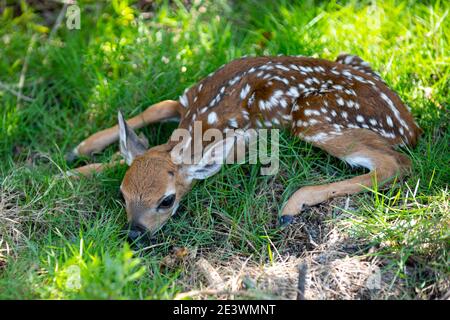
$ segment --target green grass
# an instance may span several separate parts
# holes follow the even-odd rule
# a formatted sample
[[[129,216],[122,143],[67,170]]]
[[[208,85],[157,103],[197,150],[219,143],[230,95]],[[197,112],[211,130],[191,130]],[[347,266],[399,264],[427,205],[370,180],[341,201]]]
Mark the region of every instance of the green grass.
[[[0,153],[0,299],[27,298],[96,298],[169,299],[180,292],[199,288],[185,284],[191,270],[183,264],[170,268],[161,268],[161,260],[175,247],[197,248],[198,255],[223,251],[223,262],[230,256],[239,255],[261,264],[274,263],[274,252],[286,253],[292,244],[283,240],[287,233],[276,227],[276,215],[283,201],[301,186],[336,181],[359,173],[321,151],[286,134],[282,134],[280,173],[275,176],[259,176],[259,166],[228,165],[217,175],[197,185],[182,203],[178,214],[158,234],[158,245],[149,252],[134,252],[127,246],[122,230],[126,220],[118,189],[126,167],[114,168],[91,179],[76,181],[55,178],[57,174],[69,168],[63,154],[92,133],[115,124],[117,108],[129,116],[136,115],[150,104],[166,99],[176,99],[185,89],[228,61],[244,55],[305,55],[333,59],[342,51],[358,54],[372,65],[411,108],[424,133],[416,149],[404,150],[413,160],[413,173],[403,182],[388,188],[354,196],[354,209],[343,210],[340,217],[327,217],[328,223],[340,227],[350,236],[365,243],[360,255],[377,257],[383,261],[383,269],[390,270],[406,285],[406,292],[394,298],[441,298],[449,286],[449,194],[450,168],[449,136],[450,40],[449,4],[445,1],[342,1],[261,2],[195,1],[189,8],[178,2],[157,2],[150,18],[139,18],[139,11],[133,2],[113,1],[113,5],[81,1],[81,30],[68,30],[63,23],[52,38],[48,36],[53,26],[23,1],[20,10],[7,7],[0,16]],[[152,146],[165,142],[175,125],[159,124],[143,129]],[[93,159],[82,159],[73,165],[80,165],[87,161],[107,161],[118,147],[114,145]],[[67,280],[74,265],[80,273],[81,287],[69,287]],[[17,91],[34,100],[17,99]],[[23,88],[18,87],[21,75],[25,77]]]

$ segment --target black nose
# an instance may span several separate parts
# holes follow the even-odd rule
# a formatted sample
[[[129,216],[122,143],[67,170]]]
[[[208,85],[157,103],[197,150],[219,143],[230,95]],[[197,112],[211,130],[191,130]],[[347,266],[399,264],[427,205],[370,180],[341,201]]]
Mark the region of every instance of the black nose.
[[[142,226],[138,224],[132,223],[131,223],[129,227],[128,236],[129,241],[133,243],[142,242],[147,242],[148,234],[146,229]]]

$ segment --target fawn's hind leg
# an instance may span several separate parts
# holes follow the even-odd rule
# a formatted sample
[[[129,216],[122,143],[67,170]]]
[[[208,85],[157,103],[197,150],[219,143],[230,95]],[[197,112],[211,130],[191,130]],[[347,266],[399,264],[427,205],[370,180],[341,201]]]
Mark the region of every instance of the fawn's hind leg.
[[[314,144],[331,154],[347,162],[352,165],[356,165],[368,168],[371,172],[347,180],[323,185],[311,186],[307,186],[299,189],[289,198],[281,213],[280,222],[283,225],[290,223],[293,219],[293,216],[301,212],[305,205],[310,206],[323,202],[331,198],[344,195],[348,195],[364,191],[366,187],[371,187],[375,180],[380,185],[384,184],[396,176],[409,170],[410,166],[410,161],[408,157],[393,150],[389,142],[374,132],[364,129],[350,129],[342,132],[342,135],[330,139],[321,143],[316,142]]]
[[[165,100],[149,107],[142,113],[126,121],[132,129],[139,129],[149,124],[177,117],[179,117],[182,109],[183,109],[178,101],[170,100]],[[70,161],[81,155],[90,155],[101,151],[108,146],[119,139],[119,130],[118,125],[113,126],[113,127],[97,132],[81,142],[72,152],[67,155],[67,160]]]

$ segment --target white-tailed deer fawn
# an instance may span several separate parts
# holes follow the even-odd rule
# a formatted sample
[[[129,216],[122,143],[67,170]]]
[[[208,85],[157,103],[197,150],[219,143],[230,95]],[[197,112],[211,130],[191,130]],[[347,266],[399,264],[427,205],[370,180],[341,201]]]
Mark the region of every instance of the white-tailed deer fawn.
[[[180,201],[190,188],[194,180],[207,178],[218,171],[220,164],[212,155],[222,154],[224,158],[230,150],[222,143],[214,142],[212,148],[219,152],[205,152],[200,162],[188,165],[175,162],[171,154],[176,143],[172,141],[147,149],[146,141],[135,134],[133,130],[155,122],[175,118],[179,119],[179,127],[192,131],[193,121],[201,121],[203,131],[215,127],[223,132],[235,128],[289,128],[293,134],[352,165],[368,168],[371,172],[343,181],[322,185],[302,187],[291,196],[281,211],[281,223],[286,224],[307,205],[314,205],[333,197],[356,193],[372,186],[374,179],[381,185],[394,177],[407,171],[410,167],[410,159],[392,148],[401,145],[414,146],[422,130],[416,124],[412,116],[400,99],[362,59],[356,56],[342,54],[334,61],[304,57],[279,56],[275,57],[248,57],[232,61],[187,90],[178,101],[164,101],[150,107],[141,114],[129,120],[127,125],[119,112],[119,125],[96,133],[81,143],[74,151],[74,155],[86,155],[100,151],[120,138],[120,151],[130,166],[124,177],[121,188],[126,204],[126,211],[131,225],[130,238],[135,239],[145,233],[153,233],[163,225],[176,210]],[[78,169],[81,174],[89,174],[89,170],[101,170],[104,166],[100,164],[92,164]]]

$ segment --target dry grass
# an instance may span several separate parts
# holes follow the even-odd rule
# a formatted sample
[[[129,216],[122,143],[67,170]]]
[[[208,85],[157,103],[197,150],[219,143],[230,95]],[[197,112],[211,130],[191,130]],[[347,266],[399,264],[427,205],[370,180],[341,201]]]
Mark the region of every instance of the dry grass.
[[[279,245],[283,251],[274,248],[274,257],[272,262],[258,262],[251,256],[243,256],[225,249],[199,253],[196,248],[185,251],[185,255],[181,260],[183,273],[180,280],[186,291],[175,298],[214,299],[244,298],[263,299],[384,299],[405,297],[409,294],[402,281],[389,271],[380,271],[386,262],[370,255],[364,248],[364,243],[350,237],[330,219],[334,206],[344,199],[338,199],[327,205],[312,209],[304,215],[296,219],[296,222],[285,230],[285,243]],[[177,249],[167,258],[171,259],[181,251]]]
[[[95,202],[88,200],[82,195],[74,193],[48,202],[48,196],[53,192],[58,193],[58,189],[64,181],[58,183],[56,178],[45,190],[38,191],[36,194],[28,190],[28,193],[22,191],[16,183],[14,173],[2,178],[0,182],[0,263],[4,265],[9,258],[16,259],[22,249],[26,250],[30,239],[30,234],[41,236],[45,235],[53,227],[50,220],[57,218],[57,219],[71,221],[74,217],[78,224],[84,221],[91,218],[94,211]],[[21,171],[19,169],[16,174]],[[72,214],[76,211],[76,215]]]
[[[1,185],[0,190],[0,262],[6,263],[7,257],[12,256],[14,257],[19,245],[23,243],[26,238],[23,232],[23,222],[40,218],[40,214],[31,210],[26,206],[22,208],[19,204],[19,198],[24,195],[17,191]]]

